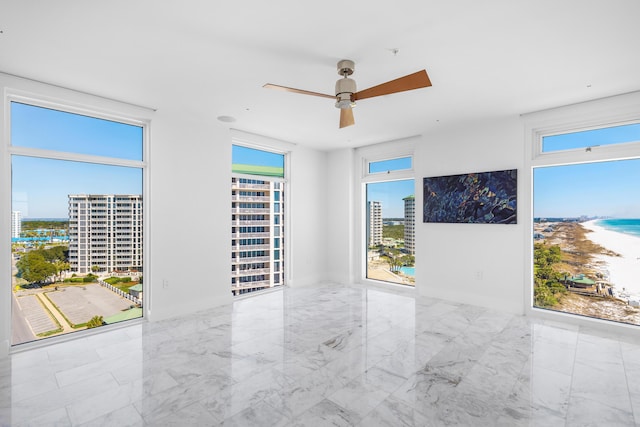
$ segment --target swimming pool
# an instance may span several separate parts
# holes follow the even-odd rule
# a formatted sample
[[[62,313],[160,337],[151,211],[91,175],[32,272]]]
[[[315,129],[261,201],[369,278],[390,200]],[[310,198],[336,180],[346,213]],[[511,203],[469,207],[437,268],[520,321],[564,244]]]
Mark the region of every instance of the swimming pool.
[[[400,271],[407,276],[414,277],[415,277],[415,267],[410,267],[402,266],[404,267],[400,267]]]

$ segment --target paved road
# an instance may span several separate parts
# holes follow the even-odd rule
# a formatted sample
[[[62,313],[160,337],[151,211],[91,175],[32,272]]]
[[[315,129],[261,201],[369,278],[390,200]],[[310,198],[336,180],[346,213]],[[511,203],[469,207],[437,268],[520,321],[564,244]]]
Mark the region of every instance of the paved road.
[[[13,253],[11,259],[12,263],[11,282],[12,293],[11,291],[12,299],[12,344],[22,343],[32,341],[36,339],[24,316],[20,310],[20,307],[17,303],[15,294],[13,292],[13,288],[16,280],[15,275],[17,274],[16,259],[14,254]]]
[[[15,294],[12,291],[12,343],[15,344],[28,342],[36,339],[25,319],[22,314],[16,300]]]

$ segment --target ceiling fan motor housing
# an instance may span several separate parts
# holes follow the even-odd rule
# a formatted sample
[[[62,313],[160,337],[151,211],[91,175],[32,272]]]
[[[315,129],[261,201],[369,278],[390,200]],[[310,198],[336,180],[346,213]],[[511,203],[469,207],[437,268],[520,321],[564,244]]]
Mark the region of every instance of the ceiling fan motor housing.
[[[342,60],[337,63],[337,70],[339,75],[346,77],[350,75],[354,72],[355,66],[355,65],[354,61],[348,60]]]

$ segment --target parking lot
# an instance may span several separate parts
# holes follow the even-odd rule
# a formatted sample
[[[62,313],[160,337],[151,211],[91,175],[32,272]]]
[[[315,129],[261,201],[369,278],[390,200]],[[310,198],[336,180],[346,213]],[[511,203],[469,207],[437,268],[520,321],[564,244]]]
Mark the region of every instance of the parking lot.
[[[85,323],[95,316],[100,316],[107,317],[116,314],[132,305],[132,302],[97,284],[88,284],[63,287],[59,287],[59,290],[45,293],[49,298],[59,309],[72,324],[78,324]]]
[[[50,332],[58,328],[56,322],[52,319],[51,315],[38,300],[36,294],[45,294],[71,324],[76,325],[85,323],[95,316],[109,317],[126,309],[133,304],[130,300],[123,298],[98,284],[87,284],[67,286],[58,286],[57,288],[33,289],[15,292],[16,302],[18,303],[19,313],[15,313],[25,320],[34,336],[43,333]],[[14,342],[24,342],[31,340],[21,336],[18,341],[14,338]],[[60,318],[60,314],[54,313],[56,317]]]

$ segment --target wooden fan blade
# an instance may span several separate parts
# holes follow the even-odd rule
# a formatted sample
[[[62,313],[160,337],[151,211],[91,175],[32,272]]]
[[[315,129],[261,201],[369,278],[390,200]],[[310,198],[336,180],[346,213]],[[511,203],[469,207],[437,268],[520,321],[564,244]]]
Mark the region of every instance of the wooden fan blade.
[[[354,101],[374,97],[405,91],[432,86],[425,69],[415,73],[375,86],[355,93],[352,97]]]
[[[341,108],[340,111],[340,126],[338,127],[342,128],[353,125],[355,124],[353,112],[352,108],[348,107],[350,108]]]
[[[327,98],[335,99],[336,96],[309,91],[293,88],[267,83],[267,84],[263,85],[264,88],[275,89],[301,94],[309,95]]]

